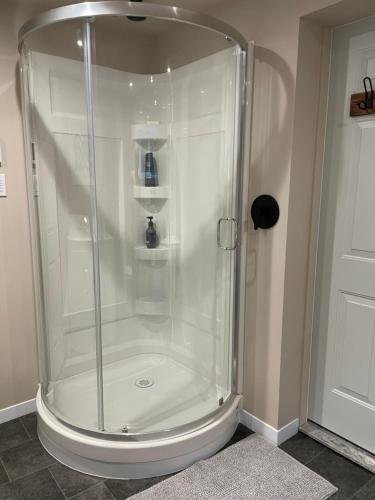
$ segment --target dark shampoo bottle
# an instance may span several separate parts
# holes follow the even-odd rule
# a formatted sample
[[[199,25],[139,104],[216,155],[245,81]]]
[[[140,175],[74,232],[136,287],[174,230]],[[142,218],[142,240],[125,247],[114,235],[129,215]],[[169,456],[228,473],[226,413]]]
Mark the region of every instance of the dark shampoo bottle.
[[[148,187],[153,187],[158,186],[158,176],[156,164],[154,156],[152,152],[149,152],[145,154],[145,165],[144,169],[145,175],[145,186]]]
[[[148,226],[146,232],[146,244],[147,248],[156,248],[158,244],[158,239],[157,234],[153,220],[153,216],[148,216],[149,221]]]

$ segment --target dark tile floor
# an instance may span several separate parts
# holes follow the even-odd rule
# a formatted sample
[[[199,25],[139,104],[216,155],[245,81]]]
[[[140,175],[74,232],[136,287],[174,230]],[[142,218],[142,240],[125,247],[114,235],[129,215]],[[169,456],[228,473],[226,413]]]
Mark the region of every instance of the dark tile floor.
[[[66,499],[87,500],[121,500],[126,499],[164,479],[168,476],[141,480],[106,480],[81,474],[66,467],[56,461],[44,451],[37,438],[35,413],[0,425],[0,500],[62,500]],[[282,449],[304,464],[324,477],[337,486],[339,490],[331,499],[375,500],[375,476],[350,462],[309,438],[299,433],[281,446]],[[249,430],[240,424],[234,436],[226,446],[229,446],[251,434]]]

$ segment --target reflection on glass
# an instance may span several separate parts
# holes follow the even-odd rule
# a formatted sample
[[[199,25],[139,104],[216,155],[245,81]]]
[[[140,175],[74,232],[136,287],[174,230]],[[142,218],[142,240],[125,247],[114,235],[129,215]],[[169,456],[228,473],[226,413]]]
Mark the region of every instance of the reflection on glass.
[[[124,18],[106,17],[92,20],[93,95],[87,97],[84,64],[85,40],[80,23],[65,23],[43,30],[27,39],[25,61],[30,70],[33,99],[32,109],[33,125],[32,130],[40,188],[38,205],[44,297],[47,379],[43,387],[44,397],[52,411],[63,420],[85,429],[98,430],[98,355],[96,351],[95,300],[93,281],[92,227],[93,221],[88,156],[87,98],[93,105],[100,281],[104,431],[112,433],[141,434],[170,430],[193,423],[217,410],[231,394],[235,253],[224,251],[217,246],[217,220],[235,215],[238,96],[238,48],[215,33],[185,25],[171,28],[167,21],[148,19],[143,23],[135,23]],[[148,218],[152,218],[155,241],[149,245]],[[223,228],[222,240],[232,240],[231,230]]]

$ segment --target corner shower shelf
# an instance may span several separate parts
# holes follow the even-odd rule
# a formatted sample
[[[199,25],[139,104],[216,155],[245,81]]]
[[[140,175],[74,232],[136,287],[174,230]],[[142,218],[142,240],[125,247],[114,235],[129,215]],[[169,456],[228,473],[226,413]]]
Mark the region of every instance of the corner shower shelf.
[[[135,248],[135,256],[137,260],[157,261],[168,260],[169,256],[169,248],[166,246],[160,246],[157,248],[151,249],[144,246],[139,246]]]
[[[146,297],[142,297],[136,300],[136,313],[142,315],[168,315],[170,307],[168,300],[164,298]]]
[[[158,123],[149,123],[145,124],[138,124],[132,126],[132,139],[138,143],[142,147],[151,151],[156,151],[160,149],[164,144],[168,138],[167,130],[165,126]]]
[[[169,186],[161,186],[149,187],[134,185],[133,188],[133,194],[134,198],[139,199],[169,199]]]

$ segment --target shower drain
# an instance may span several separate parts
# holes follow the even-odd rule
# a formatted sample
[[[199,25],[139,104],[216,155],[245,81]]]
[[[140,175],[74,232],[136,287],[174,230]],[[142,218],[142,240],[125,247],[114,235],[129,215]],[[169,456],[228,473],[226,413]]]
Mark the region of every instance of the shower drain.
[[[148,388],[154,385],[154,380],[151,378],[145,378],[144,377],[136,379],[135,384],[137,387],[142,388]]]

